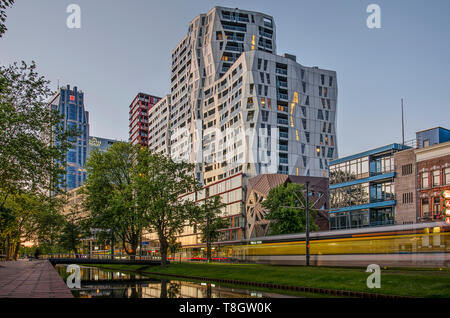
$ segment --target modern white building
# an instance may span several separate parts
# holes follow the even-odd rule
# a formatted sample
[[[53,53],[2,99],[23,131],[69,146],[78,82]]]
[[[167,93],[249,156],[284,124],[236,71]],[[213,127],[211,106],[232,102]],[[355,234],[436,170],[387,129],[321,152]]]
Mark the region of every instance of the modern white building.
[[[166,95],[148,111],[148,122],[149,126],[148,131],[149,138],[148,142],[148,146],[152,151],[166,155],[170,155],[170,142],[169,138],[170,112],[171,100],[170,95]]]
[[[170,128],[170,154],[175,159],[196,163],[198,180],[205,185],[216,182],[241,172],[250,177],[265,173],[278,173],[320,177],[327,176],[328,161],[337,157],[336,126],[337,83],[335,72],[314,67],[305,67],[296,62],[295,56],[286,54],[282,56],[276,55],[275,25],[272,17],[262,13],[214,6],[207,14],[200,14],[189,24],[188,33],[172,52]]]
[[[286,54],[279,56],[276,51],[276,30],[273,17],[263,13],[215,6],[208,13],[198,15],[189,24],[187,33],[172,52],[171,79],[170,94],[157,103],[149,112],[149,147],[155,151],[169,154],[175,160],[182,160],[195,163],[197,180],[206,188],[214,187],[221,188],[212,194],[224,196],[231,190],[234,197],[224,200],[228,205],[223,214],[230,219],[230,227],[225,234],[224,240],[233,240],[242,237],[244,225],[238,221],[244,214],[244,193],[248,178],[267,173],[279,173],[297,176],[328,177],[328,162],[338,157],[336,134],[337,83],[336,72],[298,64],[294,55]],[[241,180],[236,188],[228,189],[227,184],[236,177]],[[198,236],[192,231],[192,239]],[[196,245],[197,241],[188,244]]]

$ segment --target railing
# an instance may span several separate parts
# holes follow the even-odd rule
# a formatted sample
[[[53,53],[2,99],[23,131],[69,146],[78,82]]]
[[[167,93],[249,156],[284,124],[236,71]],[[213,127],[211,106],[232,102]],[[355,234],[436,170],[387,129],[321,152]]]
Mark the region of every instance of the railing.
[[[287,75],[287,70],[285,69],[276,68],[276,73],[280,74]]]
[[[264,37],[272,38],[272,34],[262,31],[260,31],[260,36],[266,36]]]
[[[277,81],[276,83],[277,87],[288,87],[287,82]]]
[[[278,93],[277,95],[277,99],[280,100],[288,100],[288,94],[286,94]]]
[[[288,136],[288,133],[284,132],[279,132],[279,137],[282,138],[286,138],[287,140]]]
[[[226,51],[230,51],[241,52],[240,48],[235,46],[226,45],[225,50]]]
[[[40,259],[71,259],[102,260],[112,260],[110,259],[119,260],[145,260],[152,261],[156,260],[160,262],[161,258],[160,256],[138,255],[118,254],[114,254],[114,258],[112,258],[112,255],[103,255],[89,254],[57,253],[47,254],[39,256]]]
[[[223,23],[223,28],[227,30],[231,30],[243,32],[246,32],[246,27],[235,26],[224,24]]]

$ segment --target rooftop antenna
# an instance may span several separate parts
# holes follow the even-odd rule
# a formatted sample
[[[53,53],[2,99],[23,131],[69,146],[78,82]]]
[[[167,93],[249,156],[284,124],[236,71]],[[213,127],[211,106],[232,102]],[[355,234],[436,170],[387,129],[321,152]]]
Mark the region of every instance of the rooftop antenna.
[[[406,144],[405,143],[404,136],[404,117],[403,102],[403,98],[401,98],[401,105],[402,121],[402,145]]]
[[[59,79],[57,79],[57,89],[58,91],[60,86],[59,83]]]

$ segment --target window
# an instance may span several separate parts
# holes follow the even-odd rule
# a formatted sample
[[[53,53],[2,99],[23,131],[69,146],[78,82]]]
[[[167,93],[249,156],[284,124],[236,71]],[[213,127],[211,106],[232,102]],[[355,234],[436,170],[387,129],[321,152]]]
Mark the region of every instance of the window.
[[[444,180],[443,180],[445,185],[450,185],[450,166],[449,168],[445,168],[444,171]]]
[[[433,186],[439,186],[440,184],[440,170],[434,170],[433,173]]]
[[[405,176],[403,175],[408,175],[412,174],[412,164],[406,164],[408,165],[403,165],[402,168],[402,175]]]
[[[318,110],[318,118],[319,120],[323,120],[324,119],[322,110]]]
[[[402,198],[402,203],[404,204],[408,204],[413,203],[413,193],[411,192],[407,192],[409,193],[403,193]]]
[[[259,58],[258,61],[258,67],[256,68],[260,69],[261,67],[262,59]]]
[[[422,216],[424,217],[428,217],[429,213],[429,202],[428,198],[424,198],[426,199],[422,199]]]
[[[430,141],[427,139],[423,141],[423,147],[429,147],[430,145]]]
[[[435,215],[439,215],[440,213],[440,198],[438,197],[434,197],[433,200],[433,214]]]

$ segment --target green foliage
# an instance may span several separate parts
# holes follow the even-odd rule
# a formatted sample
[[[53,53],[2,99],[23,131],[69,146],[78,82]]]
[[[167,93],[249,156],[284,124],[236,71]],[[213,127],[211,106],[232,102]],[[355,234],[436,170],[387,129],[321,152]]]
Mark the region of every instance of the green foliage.
[[[33,61],[29,66],[23,61],[20,66],[16,63],[8,67],[0,67],[0,205],[3,205],[9,195],[26,192],[33,193],[48,193],[57,191],[56,183],[60,180],[65,171],[64,163],[67,151],[72,146],[68,141],[69,137],[77,136],[77,132],[72,130],[64,131],[61,125],[61,115],[55,110],[51,110],[46,103],[51,94],[48,81],[36,72],[36,65]]]
[[[141,210],[144,215],[150,232],[157,233],[159,240],[163,266],[166,266],[167,256],[167,251],[171,242],[173,242],[175,237],[183,231],[185,225],[194,221],[199,210],[193,201],[181,198],[183,195],[198,190],[198,184],[192,173],[194,169],[193,165],[182,162],[175,162],[169,157],[164,156],[160,154],[153,154],[146,148],[140,148],[136,157],[136,164],[134,168],[133,178],[137,209]]]
[[[227,205],[221,202],[221,196],[215,196],[209,198],[202,202],[202,203],[199,207],[198,217],[197,222],[197,226],[200,230],[202,234],[202,241],[207,243],[207,257],[208,261],[211,261],[211,243],[218,240],[221,234],[218,230],[228,227],[228,221],[221,216],[221,209]]]
[[[289,183],[286,185],[281,185],[275,188],[271,189],[267,198],[262,204],[264,208],[268,210],[268,214],[264,218],[275,221],[270,226],[270,235],[297,233],[306,231],[306,203],[304,190],[302,185],[293,183]],[[318,230],[318,228],[314,221],[315,212],[310,201],[310,217],[309,219],[310,231]]]
[[[8,213],[8,222],[0,225],[0,237],[2,241],[0,246],[11,259],[17,257],[20,244],[29,239],[44,239],[43,244],[54,244],[58,229],[57,214],[58,200],[51,199],[50,194],[59,192],[56,186],[65,172],[64,163],[67,151],[71,146],[67,138],[76,136],[77,132],[72,130],[64,131],[61,122],[61,116],[57,111],[49,108],[47,104],[48,99],[51,94],[48,81],[37,73],[35,63],[27,64],[23,61],[20,65],[15,63],[7,67],[0,67],[0,210],[4,213]]]
[[[133,182],[135,170],[134,166],[136,163],[135,159],[139,150],[139,146],[130,144],[123,142],[113,144],[106,152],[96,151],[91,154],[86,166],[87,168],[87,179],[80,191],[85,194],[84,203],[84,209],[90,213],[86,226],[97,231],[98,238],[102,241],[115,240],[122,242],[123,248],[131,255],[135,254],[141,238],[143,229],[147,225],[144,215],[143,210],[138,207]]]
[[[78,253],[78,247],[81,241],[82,231],[79,224],[76,223],[69,220],[65,220],[61,235],[59,237],[58,245],[66,251],[70,253]]]
[[[12,6],[14,2],[14,0],[0,0],[0,37],[2,37],[4,33],[5,33],[7,29],[5,25],[6,18],[6,14],[5,9],[8,7]]]

